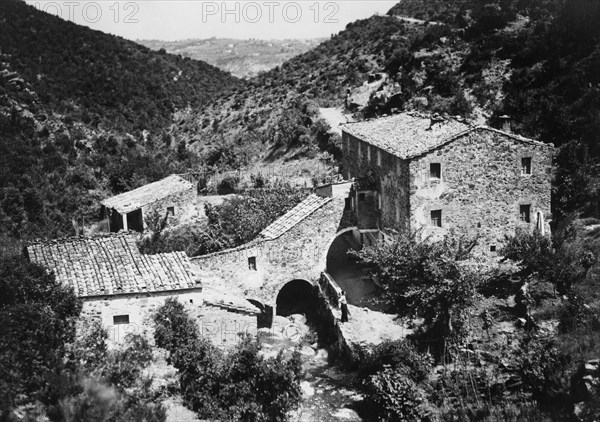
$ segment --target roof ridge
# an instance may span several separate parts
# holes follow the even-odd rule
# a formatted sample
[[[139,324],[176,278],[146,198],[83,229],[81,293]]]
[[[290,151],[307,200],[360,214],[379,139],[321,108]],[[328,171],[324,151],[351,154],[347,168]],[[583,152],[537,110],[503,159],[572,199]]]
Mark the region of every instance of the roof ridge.
[[[92,240],[113,237],[111,238],[116,238],[132,236],[138,235],[140,233],[130,230],[126,231],[122,230],[118,232],[110,232],[96,233],[90,236],[82,235],[66,236],[54,238],[37,238],[33,240],[26,242],[26,247],[37,245],[42,245],[63,243],[70,242]]]

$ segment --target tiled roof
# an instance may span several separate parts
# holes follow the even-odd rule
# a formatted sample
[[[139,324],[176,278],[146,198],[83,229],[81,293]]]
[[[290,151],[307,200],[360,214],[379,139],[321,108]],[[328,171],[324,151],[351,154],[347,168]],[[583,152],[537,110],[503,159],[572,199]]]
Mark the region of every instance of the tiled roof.
[[[91,237],[77,237],[45,241],[29,245],[26,250],[30,261],[37,263],[53,271],[58,281],[73,287],[76,295],[83,297],[99,295],[109,295],[129,293],[165,291],[201,287],[199,277],[193,272],[187,255],[182,252],[167,253],[152,255],[141,254],[138,249],[135,235],[126,233]]]
[[[194,185],[190,182],[177,175],[171,175],[161,180],[148,184],[136,189],[105,199],[102,203],[105,207],[113,209],[122,214],[130,212],[173,194],[181,192],[189,189],[193,189]]]
[[[452,118],[441,118],[432,125],[432,119],[411,113],[404,113],[386,117],[341,125],[343,131],[400,158],[407,159],[413,158],[452,141],[467,133],[476,130],[486,130],[500,133],[523,142],[552,146],[516,135],[504,132],[484,126],[472,126]]]
[[[315,194],[311,194],[296,206],[271,224],[260,233],[260,236],[269,240],[276,239],[302,221],[315,211],[334,198],[328,197],[322,197]]]

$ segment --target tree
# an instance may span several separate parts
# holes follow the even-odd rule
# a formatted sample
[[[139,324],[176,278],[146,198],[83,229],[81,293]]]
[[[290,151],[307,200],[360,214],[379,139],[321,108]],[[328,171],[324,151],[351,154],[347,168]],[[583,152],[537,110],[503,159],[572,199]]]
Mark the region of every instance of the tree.
[[[299,354],[296,350],[290,358],[284,358],[281,353],[275,358],[266,359],[259,354],[260,349],[257,342],[249,336],[242,339],[231,352],[225,354],[207,340],[201,337],[195,322],[191,318],[182,303],[169,298],[162,307],[157,310],[154,319],[156,325],[155,338],[157,346],[165,348],[169,353],[168,359],[177,369],[180,375],[180,389],[186,405],[197,413],[201,418],[234,421],[240,420],[255,421],[287,421],[287,413],[298,405],[301,396],[300,383],[301,362]]]
[[[444,354],[448,340],[459,341],[466,333],[466,309],[472,302],[475,296],[476,277],[460,263],[468,256],[476,241],[449,237],[441,241],[433,241],[428,238],[420,240],[421,232],[403,232],[390,242],[382,241],[374,245],[353,253],[365,263],[374,266],[373,272],[383,287],[382,298],[394,312],[406,317],[419,316],[424,318],[424,331],[433,335],[433,342],[439,342],[437,353]]]
[[[67,343],[73,341],[75,334],[75,322],[81,311],[81,302],[75,295],[72,289],[57,282],[53,274],[48,273],[43,267],[28,262],[22,257],[0,259],[0,325],[2,332],[0,336],[0,395],[3,415],[16,405],[39,400],[44,403],[52,399],[53,391],[56,387],[51,381],[62,372]]]

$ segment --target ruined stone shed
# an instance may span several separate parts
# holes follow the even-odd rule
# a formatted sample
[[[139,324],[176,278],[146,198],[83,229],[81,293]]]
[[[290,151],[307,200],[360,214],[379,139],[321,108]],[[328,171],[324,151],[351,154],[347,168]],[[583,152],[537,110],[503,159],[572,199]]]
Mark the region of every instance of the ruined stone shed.
[[[453,230],[460,234],[480,235],[478,252],[492,254],[499,248],[505,235],[513,234],[517,228],[549,230],[553,146],[485,126],[472,126],[461,120],[452,118],[425,118],[416,114],[405,113],[388,117],[343,125],[343,164],[347,178],[373,179],[373,186],[365,192],[358,191],[355,199],[359,210],[369,205],[365,199],[370,195],[375,197],[374,206],[379,215],[374,229],[398,228],[423,229],[425,233],[440,237]]]
[[[167,219],[169,223],[176,224],[183,219],[187,218],[193,212],[195,207],[196,189],[194,184],[178,175],[171,175],[165,178],[155,182],[147,184],[136,189],[106,199],[101,203],[111,232],[117,232],[121,230],[133,230],[141,232],[147,227],[149,215],[156,213],[157,218]]]
[[[230,343],[234,344],[232,333],[240,328],[250,333],[256,333],[256,315],[261,311],[242,299],[233,304],[231,297],[227,299],[214,293],[206,294],[198,274],[192,267],[186,254],[182,252],[176,252],[151,255],[140,254],[136,243],[137,237],[130,232],[92,237],[78,237],[36,242],[26,247],[25,253],[30,261],[41,265],[53,272],[59,282],[72,287],[76,295],[83,299],[82,320],[98,320],[109,332],[111,342],[121,342],[128,333],[147,334],[150,339],[153,328],[152,315],[168,298],[175,298],[184,304],[192,316],[199,324],[202,332],[217,340],[225,333]]]

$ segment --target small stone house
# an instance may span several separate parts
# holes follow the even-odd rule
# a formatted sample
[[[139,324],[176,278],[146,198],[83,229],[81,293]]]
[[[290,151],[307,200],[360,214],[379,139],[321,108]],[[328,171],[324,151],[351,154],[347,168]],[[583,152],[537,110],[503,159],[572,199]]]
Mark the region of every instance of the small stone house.
[[[472,126],[459,119],[449,118],[425,118],[416,114],[405,113],[387,117],[342,125],[342,140],[344,177],[356,179],[353,203],[362,230],[409,229],[422,228],[425,234],[441,237],[453,229],[459,234],[468,233],[480,235],[478,251],[495,254],[506,234],[513,234],[518,227],[530,228],[537,227],[544,232],[548,230],[551,217],[551,189],[553,146],[503,131],[484,126]]]
[[[25,254],[30,261],[41,265],[52,271],[59,282],[73,287],[75,294],[83,299],[82,319],[99,320],[109,331],[111,342],[120,343],[128,333],[138,333],[147,335],[151,338],[153,312],[170,297],[176,298],[186,306],[192,317],[198,321],[203,334],[222,344],[221,336],[232,345],[239,332],[256,333],[256,321],[259,310],[245,300],[233,301],[214,292],[205,292],[199,276],[190,264],[189,258],[182,252],[165,253],[153,255],[140,254],[136,244],[137,237],[130,232],[92,237],[77,237],[38,242],[26,247]]]
[[[105,217],[108,221],[109,231],[114,232],[132,230],[142,233],[147,226],[149,216],[155,212],[157,218],[166,219],[172,223],[176,223],[190,216],[194,211],[196,192],[194,184],[178,175],[171,175],[161,180],[148,184],[136,189],[105,199],[102,203]]]

